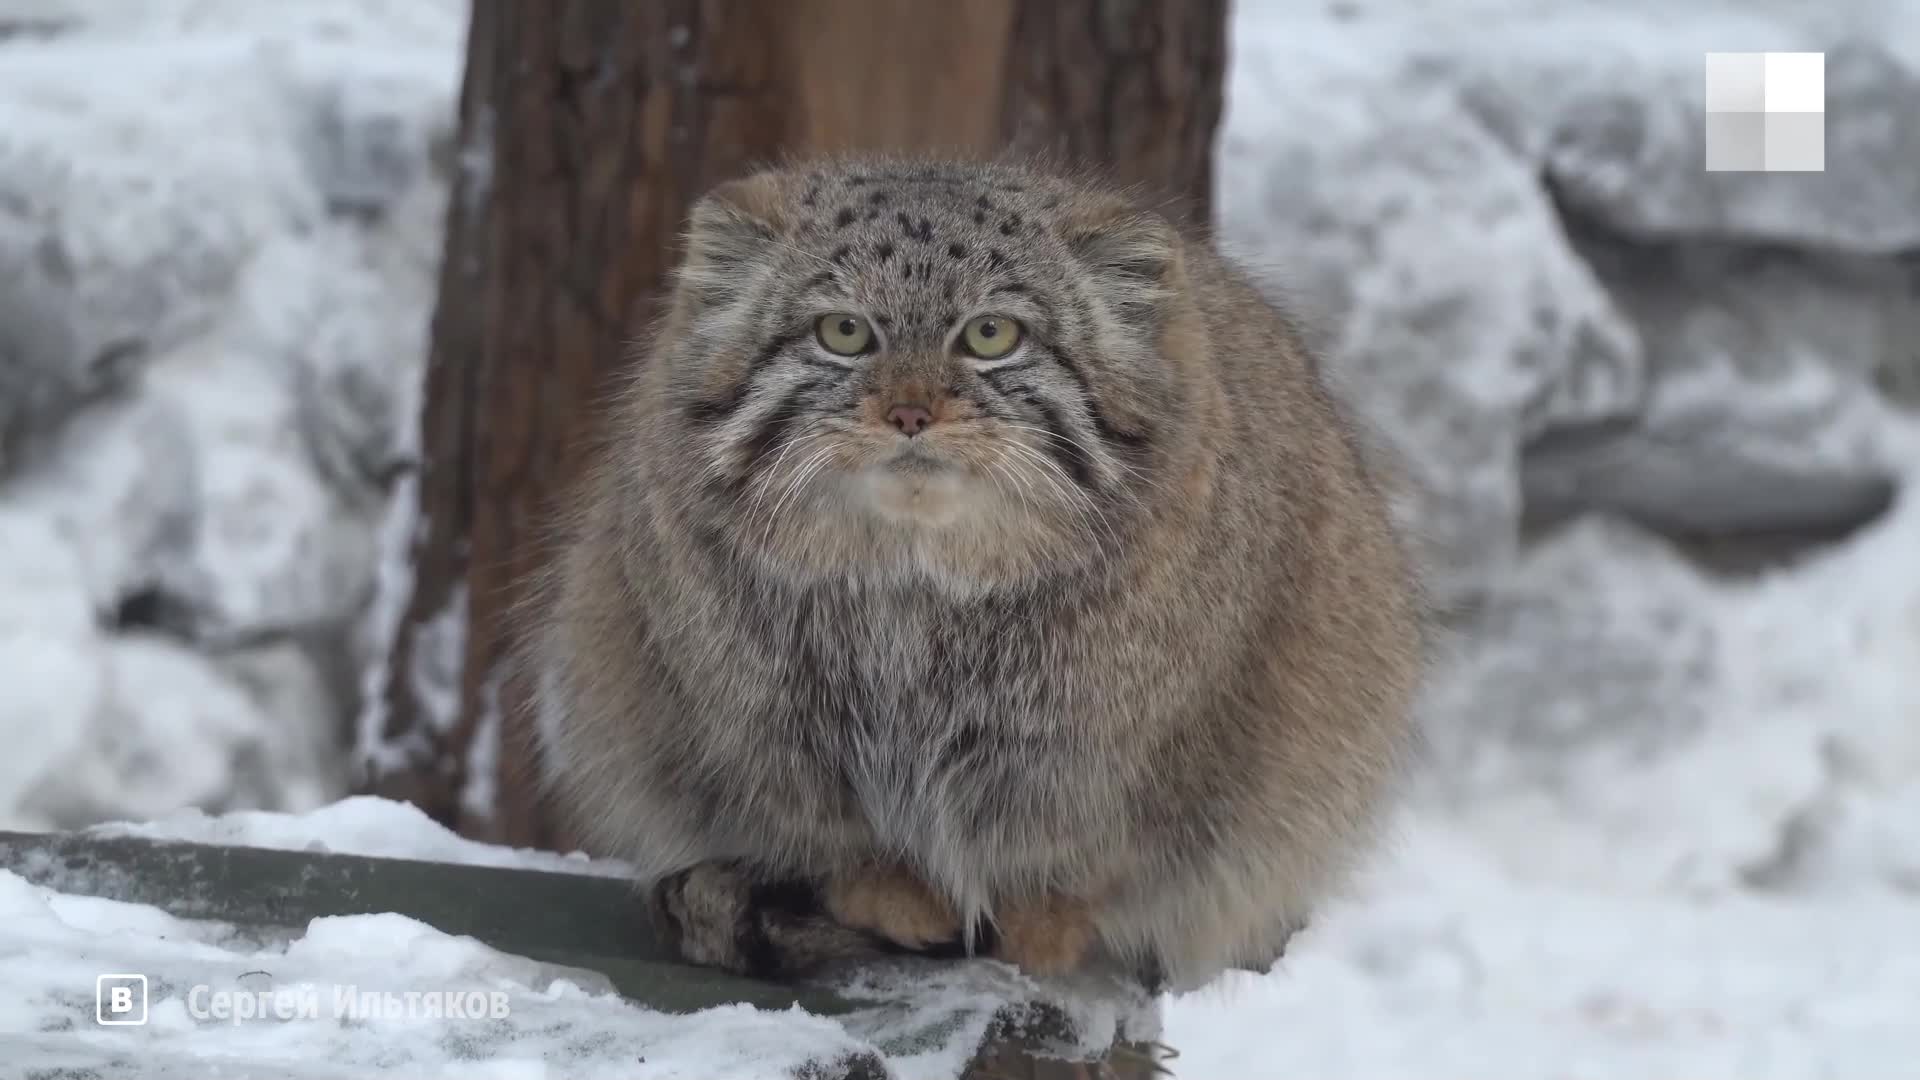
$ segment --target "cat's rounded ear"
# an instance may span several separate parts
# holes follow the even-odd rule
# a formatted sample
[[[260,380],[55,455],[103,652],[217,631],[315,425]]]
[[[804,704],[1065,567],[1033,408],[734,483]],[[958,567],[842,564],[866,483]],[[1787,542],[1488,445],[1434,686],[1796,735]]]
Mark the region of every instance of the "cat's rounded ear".
[[[1163,215],[1139,207],[1119,196],[1099,195],[1069,207],[1060,231],[1075,259],[1092,272],[1092,280],[1102,297],[1116,313],[1128,318],[1151,318],[1178,288],[1176,279],[1180,271],[1180,244],[1178,232]]]
[[[728,303],[737,298],[741,289],[752,279],[751,266],[763,260],[784,227],[784,203],[779,177],[769,171],[720,183],[696,201],[692,209],[685,244],[686,252],[678,276],[683,293],[699,307]]]

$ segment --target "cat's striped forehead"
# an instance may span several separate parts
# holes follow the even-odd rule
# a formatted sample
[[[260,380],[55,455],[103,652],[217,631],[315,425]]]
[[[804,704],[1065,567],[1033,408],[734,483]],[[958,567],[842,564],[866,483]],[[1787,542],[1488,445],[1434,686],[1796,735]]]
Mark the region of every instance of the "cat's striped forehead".
[[[1060,282],[1067,254],[1054,229],[1069,192],[1054,178],[997,170],[910,167],[853,169],[840,173],[814,173],[798,178],[787,223],[789,242],[814,259],[814,268],[804,287],[842,293],[880,311],[902,333],[935,332],[997,294],[1048,291]]]
[[[919,219],[930,214],[950,228],[976,235],[994,235],[1011,242],[1031,224],[1045,224],[1062,205],[1071,190],[1058,178],[1011,168],[923,165],[854,167],[839,171],[814,171],[801,176],[794,188],[798,209],[793,218],[802,229],[829,233],[858,225],[891,224],[903,230],[915,230],[912,239],[923,239]]]

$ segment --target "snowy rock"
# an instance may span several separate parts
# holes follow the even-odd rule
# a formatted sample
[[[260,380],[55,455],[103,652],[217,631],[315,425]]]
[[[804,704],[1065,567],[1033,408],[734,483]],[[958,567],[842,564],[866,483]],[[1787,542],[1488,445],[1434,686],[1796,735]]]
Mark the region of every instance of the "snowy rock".
[[[1217,203],[1221,237],[1321,319],[1335,379],[1399,451],[1414,492],[1405,509],[1443,602],[1466,602],[1499,583],[1521,551],[1522,523],[1592,510],[1623,514],[1663,531],[1721,536],[1755,533],[1842,534],[1883,512],[1893,496],[1908,419],[1889,406],[1915,400],[1920,304],[1920,180],[1908,165],[1920,150],[1920,7],[1868,0],[1850,5],[1625,3],[1379,0],[1327,6],[1248,3],[1239,9]],[[1819,174],[1709,173],[1704,170],[1704,51],[1826,49],[1828,164]]]
[[[306,806],[340,794],[343,726],[357,704],[347,639],[369,595],[379,514],[394,474],[411,462],[410,432],[437,264],[445,181],[433,164],[451,125],[466,6],[451,0],[394,6],[371,0],[286,5],[170,0],[131,5],[93,0],[0,1],[0,22],[34,32],[0,36],[0,533],[21,539],[0,557],[0,666],[10,674],[0,701],[0,734],[32,733],[35,748],[0,769],[0,819],[43,825],[157,813],[177,806]]]
[[[1453,96],[1411,79],[1383,79],[1310,60],[1311,42],[1262,41],[1234,70],[1234,98],[1289,102],[1286,110],[1231,110],[1221,151],[1220,230],[1230,249],[1303,294],[1312,317],[1330,320],[1331,370],[1398,450],[1416,493],[1412,517],[1431,570],[1444,586],[1471,588],[1513,557],[1521,512],[1519,448],[1527,438],[1559,422],[1595,422],[1626,412],[1643,392],[1642,359],[1634,331],[1573,249],[1528,163],[1478,124]]]
[[[1665,544],[1628,526],[1596,518],[1584,520],[1531,551],[1500,585],[1496,598],[1461,628],[1458,661],[1429,697],[1440,774],[1452,782],[1501,787],[1520,784],[1552,787],[1650,758],[1698,735],[1708,723],[1708,693],[1717,674],[1719,644],[1711,616],[1716,589]]]
[[[96,628],[95,613],[86,588],[86,572],[80,553],[68,540],[60,522],[48,516],[0,503],[0,549],[7,557],[0,561],[0,630],[10,633],[34,632],[69,638],[85,638]]]
[[[231,793],[219,806],[305,810],[325,804],[345,788],[344,719],[351,707],[338,668],[337,643],[323,639],[281,641],[238,649],[217,657],[217,669],[246,694],[262,721],[258,747],[234,758],[234,773],[226,789]]]
[[[1910,4],[1568,2],[1362,0],[1338,6],[1242,5],[1220,180],[1220,232],[1283,286],[1326,301],[1328,364],[1349,396],[1399,445],[1419,493],[1409,507],[1455,629],[1425,705],[1434,739],[1425,793],[1507,876],[1595,893],[1913,893],[1915,788],[1920,646],[1920,346],[1920,196],[1911,167],[1920,108],[1920,8]],[[1702,166],[1704,51],[1826,49],[1829,168],[1822,174],[1707,174]],[[1526,338],[1526,302],[1541,296],[1557,319],[1615,347],[1581,352],[1576,335]],[[1434,253],[1462,256],[1441,274]]]
[[[1594,234],[1581,247],[1639,327],[1654,377],[1640,414],[1632,426],[1616,431],[1570,429],[1528,447],[1522,480],[1531,508],[1547,515],[1592,508],[1624,513],[1663,530],[1700,534],[1846,531],[1885,511],[1909,452],[1885,388],[1897,382],[1920,337],[1920,270],[1892,259],[1818,254],[1709,242],[1647,245]]]
[[[298,161],[279,135],[268,60],[241,47],[158,50],[131,43],[92,42],[76,34],[25,46],[0,43],[7,56],[0,73],[0,222],[29,235],[31,248],[55,271],[70,310],[86,314],[76,321],[78,350],[91,357],[109,349],[164,347],[204,328],[256,243],[313,214],[315,199],[297,180]],[[113,78],[74,80],[73,71],[112,72]],[[262,94],[233,93],[242,84],[262,87]]]
[[[76,557],[77,583],[100,618],[111,619],[117,608],[145,594],[171,598],[189,582],[191,546],[198,528],[197,461],[184,418],[164,401],[142,396],[92,406],[74,418],[33,467],[0,488],[0,502],[50,523]]]
[[[1738,236],[1791,245],[1883,255],[1920,246],[1920,173],[1886,164],[1920,159],[1920,62],[1902,58],[1874,40],[1885,26],[1798,34],[1797,50],[1825,52],[1825,170],[1814,183],[1782,183],[1779,175],[1760,172],[1706,172],[1704,162],[1704,85],[1698,52],[1655,70],[1652,80],[1594,80],[1576,90],[1569,111],[1555,123],[1546,170],[1574,204],[1620,230],[1640,235]]]
[[[225,799],[240,759],[261,753],[262,717],[236,685],[217,677],[191,650],[161,638],[125,636],[107,642],[103,664],[95,675],[104,695],[86,746],[49,771],[39,787],[28,791],[25,807],[62,827],[125,816],[145,817],[184,805],[218,805]]]
[[[444,186],[420,185],[394,203],[393,228],[371,235],[355,230],[338,230],[318,241],[327,257],[312,264],[315,271],[301,291],[298,313],[279,324],[291,328],[283,343],[291,370],[296,422],[314,466],[339,497],[359,508],[370,508],[387,497],[398,474],[418,464],[413,435],[420,406],[421,368],[427,347],[427,330],[434,304]]]
[[[98,639],[91,644],[40,634],[36,656],[53,664],[41,682],[66,697],[28,695],[0,711],[37,706],[41,717],[68,715],[79,721],[52,740],[38,739],[26,766],[9,763],[24,791],[14,815],[38,827],[72,828],[103,820],[144,819],[185,807],[307,810],[334,797],[339,789],[339,746],[326,735],[337,731],[339,710],[311,663],[289,646],[247,651],[210,666],[199,653],[168,638],[137,634]],[[8,662],[34,659],[16,652]]]
[[[99,676],[99,648],[81,560],[54,520],[0,502],[0,639],[0,740],[10,751],[0,757],[0,828],[45,828],[49,822],[21,811],[17,794],[38,780],[57,762],[86,749],[89,731],[85,720],[98,710],[103,693]]]
[[[1426,706],[1434,759],[1425,779],[1431,795],[1469,822],[1487,852],[1516,876],[1584,889],[1717,892],[1740,888],[1746,868],[1775,851],[1784,822],[1822,790],[1821,727],[1772,707],[1734,718],[1726,708],[1750,659],[1735,645],[1739,588],[1709,580],[1668,545],[1627,525],[1595,519],[1578,523],[1529,552],[1463,631],[1447,669],[1435,678]]]
[[[91,351],[82,344],[81,320],[73,308],[70,285],[54,251],[34,250],[22,230],[0,226],[0,477],[15,469],[32,448],[30,444],[52,434],[81,405],[123,385],[134,373],[141,349],[129,342],[114,342]]]
[[[201,590],[186,599],[207,633],[223,641],[343,621],[364,602],[371,573],[372,522],[340,505],[305,453],[284,371],[264,370],[259,355],[217,347],[173,359],[151,372],[154,394],[186,415],[200,470],[197,491],[199,525],[190,550],[191,579]]]
[[[1920,684],[1912,676],[1920,642],[1920,498],[1909,493],[1872,527],[1818,557],[1755,579],[1713,579],[1662,541],[1625,524],[1589,518],[1536,545],[1462,632],[1427,701],[1433,756],[1426,783],[1440,800],[1471,822],[1487,849],[1527,876],[1591,889],[1914,891],[1916,855],[1901,830],[1911,821],[1920,787]]]
[[[313,50],[296,79],[300,123],[298,143],[312,183],[330,213],[375,221],[397,210],[424,181],[430,165],[451,141],[454,113],[445,107],[444,72],[421,67],[415,49],[371,53],[359,45],[355,57],[343,57],[326,50]],[[343,82],[337,74],[344,64],[353,64],[356,78]]]

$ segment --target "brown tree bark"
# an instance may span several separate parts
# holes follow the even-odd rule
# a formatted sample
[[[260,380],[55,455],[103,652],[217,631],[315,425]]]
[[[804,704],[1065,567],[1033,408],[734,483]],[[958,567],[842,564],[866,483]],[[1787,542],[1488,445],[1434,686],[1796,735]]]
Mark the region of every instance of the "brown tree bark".
[[[630,337],[646,324],[691,201],[713,183],[787,156],[861,149],[992,151],[1012,146],[1098,167],[1171,196],[1180,212],[1205,220],[1225,58],[1227,0],[648,0],[474,0],[460,118],[462,138],[421,416],[422,466],[397,510],[415,515],[404,603],[381,684],[363,721],[366,790],[411,800],[464,833],[521,844],[566,846],[535,797],[521,686],[502,667],[518,585],[537,563],[540,523],[567,480],[605,378],[627,360]],[[452,677],[458,692],[452,709],[426,674]]]

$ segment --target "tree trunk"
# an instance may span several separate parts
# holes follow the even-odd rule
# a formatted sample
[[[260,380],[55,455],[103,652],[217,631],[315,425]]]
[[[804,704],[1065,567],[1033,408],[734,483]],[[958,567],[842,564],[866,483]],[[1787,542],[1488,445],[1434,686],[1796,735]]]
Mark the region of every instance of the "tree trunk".
[[[1175,212],[1206,219],[1225,53],[1226,0],[959,0],[941,4],[875,0],[475,0],[461,107],[461,146],[421,415],[422,468],[397,497],[393,573],[391,646],[361,722],[365,789],[411,800],[468,835],[520,844],[567,847],[534,794],[523,687],[502,668],[518,584],[537,563],[540,523],[571,474],[594,401],[648,319],[691,201],[713,183],[787,156],[860,149],[990,151],[1011,146],[1090,164],[1168,195]]]

